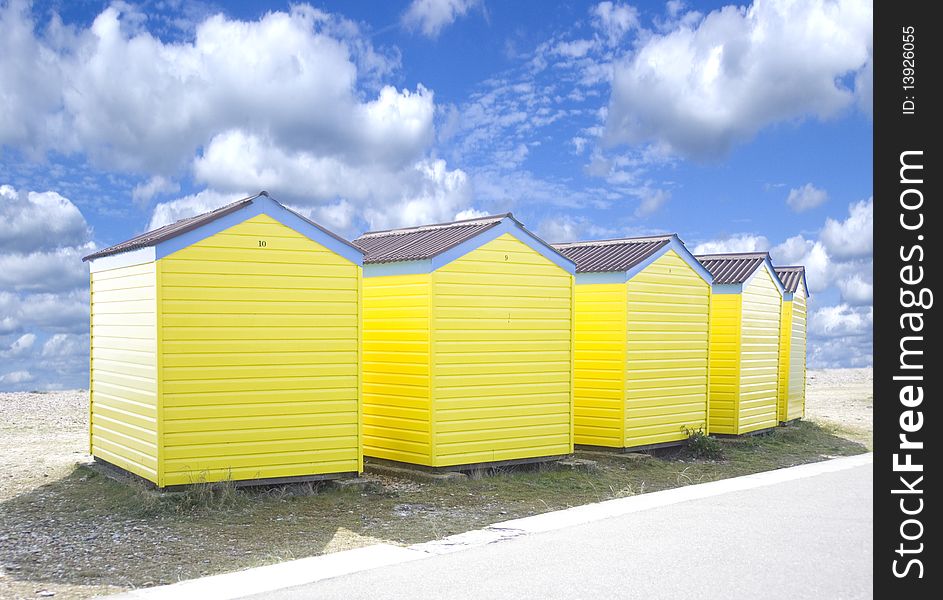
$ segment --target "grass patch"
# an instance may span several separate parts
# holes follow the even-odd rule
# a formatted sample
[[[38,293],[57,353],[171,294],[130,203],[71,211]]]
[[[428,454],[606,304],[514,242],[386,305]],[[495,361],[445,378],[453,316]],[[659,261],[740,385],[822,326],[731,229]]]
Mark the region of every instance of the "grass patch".
[[[687,446],[659,451],[649,460],[633,461],[620,454],[593,453],[596,471],[570,471],[538,466],[498,469],[486,476],[435,485],[378,476],[367,489],[339,488],[323,483],[241,488],[226,484],[204,484],[182,492],[160,493],[140,483],[112,479],[96,468],[79,466],[68,476],[1,503],[0,512],[0,560],[9,578],[35,585],[47,582],[80,586],[111,585],[141,587],[381,542],[404,544],[422,542],[501,521],[562,508],[865,452],[868,447],[856,436],[837,427],[801,422],[749,438],[728,441],[702,436]]]
[[[723,449],[717,438],[707,435],[701,427],[695,430],[685,428],[684,431],[687,436],[687,449],[694,458],[707,459],[724,459]]]

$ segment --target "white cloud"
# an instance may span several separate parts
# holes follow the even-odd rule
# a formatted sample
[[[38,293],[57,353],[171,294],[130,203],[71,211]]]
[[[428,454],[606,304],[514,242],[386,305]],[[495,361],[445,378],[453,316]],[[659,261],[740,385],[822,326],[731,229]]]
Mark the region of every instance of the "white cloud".
[[[311,216],[315,221],[336,231],[352,233],[352,229],[354,225],[355,211],[354,206],[345,200],[342,200],[336,203],[317,207]]]
[[[828,217],[820,237],[831,254],[838,258],[853,258],[870,256],[873,251],[873,197],[855,203],[849,206],[849,217],[842,222]]]
[[[869,305],[873,302],[873,283],[865,281],[860,273],[854,273],[853,275],[838,282],[838,286],[841,293],[841,297],[843,302],[854,306]]]
[[[466,174],[460,170],[448,170],[443,159],[418,162],[407,175],[400,190],[407,190],[401,192],[398,198],[392,197],[370,205],[363,212],[370,229],[379,229],[447,221],[471,203],[471,188]]]
[[[811,315],[809,325],[809,332],[814,335],[824,337],[843,337],[869,334],[873,325],[873,307],[856,308],[843,303],[836,305],[822,307],[814,310]]]
[[[582,154],[589,140],[587,138],[580,136],[573,136],[570,141],[574,147],[576,154]]]
[[[682,12],[686,5],[682,0],[669,0],[666,3],[666,11],[670,17],[674,18],[678,16]]]
[[[746,233],[739,233],[721,239],[711,240],[699,243],[694,248],[692,252],[697,255],[706,254],[710,254],[744,252],[756,252],[769,250],[770,244],[768,240],[765,236]]]
[[[796,212],[803,212],[819,206],[828,200],[828,195],[826,191],[815,187],[812,183],[808,183],[803,186],[791,189],[788,195],[786,202],[791,209]]]
[[[855,84],[855,91],[859,107],[865,113],[873,116],[873,50],[865,67],[856,75]]]
[[[250,195],[244,192],[235,192],[223,193],[213,190],[204,190],[197,193],[167,202],[161,203],[155,207],[147,229],[152,230],[182,219],[210,211]]]
[[[75,356],[79,356],[83,361],[88,352],[89,336],[86,334],[69,334],[57,333],[50,337],[43,345],[41,353],[42,357],[49,359],[58,359]]]
[[[33,346],[36,340],[36,335],[32,333],[27,333],[14,340],[7,350],[0,350],[0,358],[9,358],[20,357],[31,352]]]
[[[136,203],[144,205],[148,203],[155,195],[162,194],[172,194],[178,192],[180,188],[177,183],[161,175],[157,175],[150,178],[145,182],[136,186],[132,191],[132,198]]]
[[[616,2],[605,1],[598,4],[591,9],[593,24],[605,37],[610,45],[618,44],[627,33],[639,27],[639,16],[638,9],[630,5]]]
[[[438,36],[443,29],[468,13],[470,9],[478,5],[481,0],[413,0],[401,18],[402,24],[409,29],[418,29],[427,37],[434,38]]]
[[[15,371],[0,375],[0,384],[7,384],[12,385],[24,383],[32,381],[34,378],[30,372],[25,370],[21,370],[19,371]]]
[[[80,332],[88,330],[89,309],[87,287],[59,293],[16,294],[0,289],[0,334],[17,332],[27,330],[39,330],[52,333],[59,332]]]
[[[808,364],[810,368],[834,368],[867,367],[873,365],[873,342],[870,335],[864,335],[829,338],[819,338],[810,340],[808,347]]]
[[[651,215],[658,211],[671,198],[671,194],[668,190],[643,188],[637,194],[641,201],[635,212],[635,217],[643,218]]]
[[[88,269],[81,257],[94,251],[94,245],[86,244],[81,246],[52,249],[45,251],[36,251],[28,254],[14,253],[0,253],[0,288],[18,291],[40,292],[47,291],[60,291],[82,286],[88,284]]]
[[[770,249],[771,259],[775,265],[781,265],[785,266],[800,265],[805,266],[807,284],[811,293],[817,293],[825,290],[833,285],[834,266],[825,247],[820,241],[808,240],[801,235],[797,235],[789,238],[780,244]]]
[[[29,253],[41,249],[85,244],[89,237],[89,228],[79,209],[70,201],[55,192],[49,191],[43,193],[23,190],[18,191],[9,185],[0,185],[0,222],[3,228],[3,234],[0,238],[0,253],[7,252]]]
[[[543,219],[538,225],[536,231],[541,238],[550,243],[563,243],[591,239],[596,239],[616,236],[618,232],[616,229],[598,226],[585,217],[577,217],[566,215],[559,215]]]
[[[831,118],[854,104],[856,92],[843,84],[844,76],[860,74],[870,60],[872,32],[872,5],[866,0],[758,0],[748,7],[728,6],[710,13],[694,27],[680,23],[669,33],[647,37],[626,59],[615,65],[605,136],[607,144],[664,143],[683,155],[707,160],[726,153],[734,144],[748,139],[763,128],[774,123],[808,117]]]
[[[488,216],[489,212],[471,208],[459,211],[454,218],[456,220],[462,220],[478,218]]]
[[[25,2],[10,2],[0,6],[0,56],[4,57],[0,62],[0,113],[0,146],[7,145],[22,147],[35,156],[42,155],[46,141],[55,136],[62,127],[57,114],[61,106],[62,73],[58,55],[34,37],[33,26],[29,16],[30,6]],[[62,29],[57,18],[50,23],[50,30],[55,31]]]
[[[410,105],[423,102],[423,90],[411,95],[384,88],[374,100],[369,100],[371,87],[398,64],[398,55],[385,55],[373,48],[356,24],[304,5],[294,5],[289,12],[269,12],[256,21],[232,20],[219,13],[198,23],[191,39],[167,44],[144,30],[123,4],[104,9],[87,29],[69,29],[70,35],[36,34],[28,11],[4,10],[2,34],[14,31],[28,40],[9,53],[15,64],[28,53],[43,55],[53,71],[58,97],[41,112],[32,108],[38,85],[0,85],[11,108],[3,121],[45,122],[31,138],[37,148],[82,153],[102,167],[167,176],[186,166],[196,152],[218,134],[237,129],[249,135],[265,135],[287,149],[304,148],[317,154],[343,156],[346,160],[414,162],[431,137],[431,115],[410,113]],[[20,134],[1,134],[0,143],[23,145]],[[137,193],[143,199],[150,190],[146,183]]]
[[[564,42],[559,42],[554,48],[555,53],[568,58],[580,58],[585,56],[594,46],[593,40],[587,40],[576,40]]]
[[[0,344],[0,355],[6,375],[0,377],[0,387],[7,389],[20,389],[24,383],[35,380],[42,382],[80,382],[87,377],[87,367],[80,362],[60,372],[36,362],[36,348],[46,336],[60,332],[82,333],[88,330],[88,269],[80,258],[96,248],[89,239],[91,232],[81,211],[68,199],[54,192],[18,191],[8,185],[0,185],[0,220],[5,230],[0,239]]]

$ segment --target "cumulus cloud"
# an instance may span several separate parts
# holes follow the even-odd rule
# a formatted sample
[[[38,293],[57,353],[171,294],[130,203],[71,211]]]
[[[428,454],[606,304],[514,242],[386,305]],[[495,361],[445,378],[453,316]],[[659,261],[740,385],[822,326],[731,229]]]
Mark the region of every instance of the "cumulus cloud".
[[[642,188],[637,194],[641,201],[635,212],[635,217],[643,218],[651,215],[658,211],[662,206],[670,200],[671,194],[668,190],[658,189]]]
[[[36,335],[32,333],[25,333],[10,344],[7,350],[0,350],[0,358],[10,358],[19,357],[24,355],[30,353],[36,340]]]
[[[89,239],[89,227],[80,211],[72,202],[55,192],[37,192],[22,190],[18,191],[10,185],[0,185],[0,223],[3,223],[3,234],[0,238],[0,252],[28,253],[41,249],[83,244]]]
[[[791,189],[786,200],[788,206],[795,212],[803,212],[819,206],[827,201],[828,195],[826,191],[815,187],[812,183],[808,183],[803,186]]]
[[[328,227],[339,233],[346,233],[352,235],[355,222],[355,210],[354,206],[345,200],[332,204],[318,207],[312,210],[308,209],[308,217],[323,225]],[[303,213],[304,215],[304,209],[300,207],[291,207]]]
[[[465,176],[459,170],[439,179],[448,188],[432,192],[419,174],[438,162],[427,157],[435,137],[433,93],[419,84],[411,91],[378,84],[398,65],[398,53],[377,51],[355,23],[301,4],[285,12],[269,12],[256,21],[243,21],[216,14],[196,24],[191,38],[171,44],[155,37],[142,26],[141,16],[122,3],[102,10],[88,28],[68,28],[68,35],[37,31],[28,9],[4,8],[0,37],[18,60],[27,51],[46,58],[58,96],[49,103],[33,102],[37,85],[14,85],[26,75],[14,73],[6,60],[0,74],[7,122],[42,122],[30,128],[49,132],[32,136],[38,149],[81,153],[98,166],[150,175],[130,195],[139,205],[180,190],[172,175],[189,166],[196,181],[207,185],[202,197],[173,202],[172,207],[213,204],[211,195],[231,195],[237,191],[268,189],[287,201],[316,210],[324,206],[328,216],[340,217],[336,207],[351,206],[359,212],[365,202],[401,202],[403,197],[418,190],[425,201],[450,195],[448,186]],[[0,129],[0,144],[24,146],[22,134]],[[174,210],[163,205],[156,208],[152,222],[165,222]],[[462,2],[447,5],[460,14],[472,5]],[[417,4],[432,16],[438,3]]]
[[[20,389],[29,381],[82,383],[87,377],[87,349],[78,349],[71,366],[54,368],[36,361],[39,347],[56,335],[87,335],[89,314],[88,309],[88,270],[81,257],[96,248],[90,240],[91,232],[81,211],[68,199],[54,192],[18,191],[8,185],[0,185],[0,219],[3,223],[4,233],[0,238],[0,357],[6,373],[0,377],[0,389]]]
[[[811,340],[808,345],[808,363],[811,368],[834,368],[867,367],[873,365],[873,341],[871,335],[860,335],[834,338],[816,338]]]
[[[838,283],[842,301],[848,304],[856,306],[869,305],[873,302],[873,284],[863,278],[861,274],[856,273],[851,276],[841,280]]]
[[[431,38],[437,37],[443,29],[465,15],[474,7],[480,4],[480,0],[413,0],[401,18],[402,25],[409,29],[418,29],[424,35]]]
[[[13,145],[24,148],[27,152],[35,156],[41,155],[48,140],[58,134],[61,129],[60,119],[56,116],[61,106],[61,94],[63,75],[58,55],[35,37],[29,13],[29,4],[24,2],[10,2],[0,6],[0,56],[5,57],[0,62],[0,111],[4,118],[0,119],[0,145]],[[58,30],[62,27],[57,19],[50,24],[50,30]]]
[[[88,334],[77,334],[57,333],[49,338],[43,345],[38,361],[34,363],[47,372],[56,374],[54,381],[60,384],[63,380],[68,381],[76,372],[84,375],[88,365],[88,358],[90,339]]]
[[[593,26],[601,32],[610,45],[618,44],[627,33],[639,27],[639,16],[638,9],[628,4],[608,1],[604,1],[593,7],[591,11]]]
[[[178,192],[180,188],[177,183],[161,175],[157,175],[138,185],[132,191],[132,199],[139,204],[147,204],[155,195],[162,194],[172,194]]]
[[[821,307],[813,311],[809,323],[809,330],[811,334],[824,337],[842,337],[868,334],[873,326],[873,308],[869,307],[863,308],[856,308],[843,303],[837,305]]]
[[[828,218],[822,231],[821,236],[822,241],[833,256],[841,258],[853,258],[870,256],[873,251],[873,197],[855,203],[849,206],[849,217],[841,221]]]
[[[765,236],[746,233],[739,233],[720,239],[705,241],[694,246],[693,254],[709,254],[768,251],[770,247],[769,241]]]
[[[559,215],[546,218],[539,222],[536,231],[540,237],[550,243],[561,243],[600,238],[613,237],[619,233],[616,229],[598,226],[585,217],[577,217],[566,215]]]
[[[0,384],[5,384],[14,385],[29,382],[35,378],[33,376],[29,371],[23,370],[6,373],[0,376]]]
[[[461,170],[448,170],[444,160],[430,160],[417,163],[410,172],[404,173],[407,192],[402,192],[398,199],[392,198],[369,206],[363,211],[365,219],[371,229],[379,229],[420,224],[424,223],[448,221],[471,203],[471,188],[467,175]]]
[[[811,293],[821,292],[833,285],[834,266],[825,247],[820,241],[806,239],[801,234],[790,238],[770,249],[770,255],[774,265],[800,265],[805,266],[807,284]]]
[[[88,330],[89,309],[88,304],[89,300],[87,288],[58,293],[16,294],[0,290],[0,333],[6,333],[30,330],[39,330],[47,333],[64,332],[78,333]]]
[[[37,251],[26,254],[18,253],[0,253],[0,287],[16,291],[42,292],[66,290],[84,285],[88,283],[88,268],[80,259],[94,250],[94,245],[89,243],[74,247],[58,248],[42,251]]]
[[[245,192],[234,192],[224,193],[207,189],[194,194],[159,204],[155,207],[147,229],[152,230],[177,221],[181,219],[186,218],[210,211],[250,195]]]
[[[488,216],[489,212],[471,208],[459,211],[455,216],[455,220],[462,220],[478,218]]]
[[[727,153],[735,143],[747,140],[766,126],[783,121],[812,117],[824,119],[836,116],[855,103],[856,91],[845,84],[848,75],[855,77],[867,70],[871,56],[872,5],[865,0],[758,0],[748,7],[728,6],[712,12],[694,25],[679,23],[668,33],[651,35],[614,68],[611,99],[608,109],[604,139],[610,145],[625,143],[635,145],[651,142],[669,145],[676,153],[700,159],[710,159]],[[867,77],[858,77],[858,85],[867,85]]]
[[[362,113],[371,109],[361,101],[357,81],[390,70],[395,59],[383,60],[371,46],[365,44],[355,25],[304,5],[296,5],[288,12],[272,12],[253,22],[234,20],[216,14],[197,25],[192,41],[166,44],[135,24],[120,5],[112,5],[96,17],[88,29],[79,30],[59,46],[48,36],[35,35],[29,14],[6,15],[58,69],[59,94],[57,109],[40,116],[20,110],[9,113],[12,120],[43,119],[58,126],[51,135],[36,138],[48,148],[83,152],[101,166],[166,175],[185,165],[189,158],[216,133],[234,128],[268,132],[286,145],[312,143],[334,152],[353,151],[390,132],[383,126],[376,133],[357,128]],[[13,88],[13,95],[31,96],[32,88]]]

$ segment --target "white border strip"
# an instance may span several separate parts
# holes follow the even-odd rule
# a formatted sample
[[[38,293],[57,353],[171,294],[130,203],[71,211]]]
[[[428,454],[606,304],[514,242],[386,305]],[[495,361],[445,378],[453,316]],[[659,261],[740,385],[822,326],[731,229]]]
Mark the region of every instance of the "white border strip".
[[[428,557],[429,554],[403,547],[386,544],[379,544],[351,550],[311,557],[223,574],[185,581],[174,584],[132,591],[111,598],[142,599],[165,599],[198,598],[202,600],[230,600],[332,578],[356,572]]]
[[[203,600],[232,600],[247,596],[310,583],[367,570],[416,560],[499,542],[525,535],[555,530],[693,500],[771,485],[872,464],[873,454],[868,453],[792,467],[606,501],[494,524],[487,527],[408,547],[381,544],[176,583],[169,585],[132,591],[113,598],[172,600],[194,597]]]
[[[524,533],[534,533],[559,529],[688,501],[790,481],[822,474],[844,470],[873,463],[873,453],[864,454],[807,464],[721,480],[595,503],[494,524],[488,527],[505,530],[518,530]]]

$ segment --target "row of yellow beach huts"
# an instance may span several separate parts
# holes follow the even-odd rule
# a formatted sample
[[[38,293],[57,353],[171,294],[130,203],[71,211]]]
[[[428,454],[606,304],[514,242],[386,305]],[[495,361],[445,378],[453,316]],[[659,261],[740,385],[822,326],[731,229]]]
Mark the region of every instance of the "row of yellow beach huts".
[[[571,454],[575,444],[641,450],[683,442],[692,430],[735,436],[768,429],[804,415],[807,289],[803,267],[774,267],[766,253],[693,256],[676,235],[548,245],[508,214],[365,234],[350,243],[262,193],[196,217],[185,219],[89,255],[91,278],[90,450],[95,457],[164,487],[219,480],[268,483],[361,473],[365,456],[436,469],[548,459]]]

